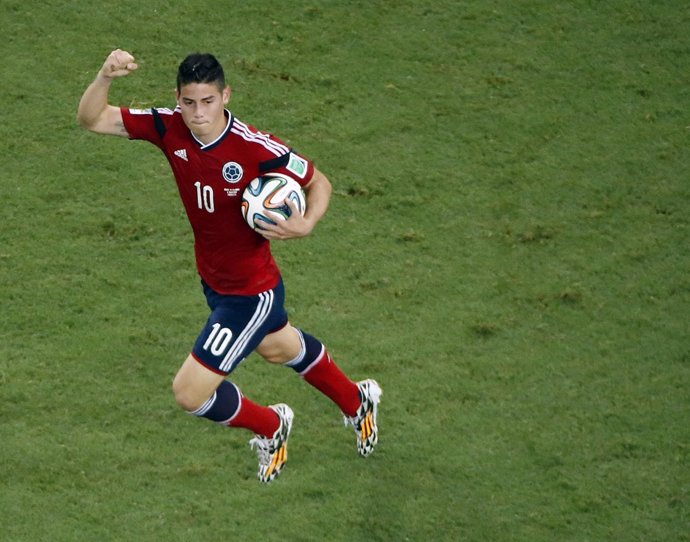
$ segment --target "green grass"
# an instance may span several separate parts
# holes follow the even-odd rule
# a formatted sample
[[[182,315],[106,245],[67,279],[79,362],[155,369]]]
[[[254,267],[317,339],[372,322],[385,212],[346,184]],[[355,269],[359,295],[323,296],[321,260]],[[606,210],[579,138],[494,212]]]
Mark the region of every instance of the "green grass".
[[[690,158],[690,37],[690,8],[682,1],[358,2],[121,2],[111,5],[5,0],[0,7],[4,40],[0,243],[0,484],[0,541],[137,540],[257,540],[690,541]],[[245,432],[227,430],[183,414],[174,404],[169,384],[207,315],[193,265],[191,234],[164,158],[150,145],[85,133],[74,121],[78,99],[112,48],[131,49],[141,63],[140,71],[114,85],[111,100],[123,104],[172,106],[175,68],[188,51],[212,50],[225,65],[234,92],[230,108],[241,118],[288,140],[326,172],[336,187],[329,214],[310,238],[274,246],[285,276],[292,320],[322,339],[352,378],[376,377],[382,384],[381,444],[371,459],[360,460],[335,408],[292,374],[251,357],[232,377],[248,395],[260,402],[288,401],[297,413],[289,465],[275,485],[260,486]]]

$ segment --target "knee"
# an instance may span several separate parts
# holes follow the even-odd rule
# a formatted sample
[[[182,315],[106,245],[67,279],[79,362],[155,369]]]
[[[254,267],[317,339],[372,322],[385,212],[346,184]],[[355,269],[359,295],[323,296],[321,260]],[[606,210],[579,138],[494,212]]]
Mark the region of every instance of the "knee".
[[[289,361],[290,359],[282,350],[278,348],[273,349],[260,352],[263,358],[270,363],[277,364],[283,364]]]
[[[266,361],[276,364],[284,364],[292,360],[300,353],[302,345],[299,331],[289,325],[279,331],[266,336],[257,349],[257,351]]]
[[[212,395],[224,379],[223,375],[216,374],[200,364],[190,355],[185,361],[175,377],[172,384],[172,390],[176,401],[180,407],[189,412],[193,412],[200,408]]]
[[[194,393],[194,388],[188,380],[182,375],[179,372],[175,377],[172,384],[172,390],[176,403],[184,410],[188,412],[192,412],[198,409],[208,398],[200,399],[196,396],[199,394]]]

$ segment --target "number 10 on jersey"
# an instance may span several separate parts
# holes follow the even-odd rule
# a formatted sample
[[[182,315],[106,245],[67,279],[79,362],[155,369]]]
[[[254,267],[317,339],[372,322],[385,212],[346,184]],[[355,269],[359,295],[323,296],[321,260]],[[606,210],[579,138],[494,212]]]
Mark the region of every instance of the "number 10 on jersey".
[[[207,185],[203,185],[199,180],[193,184],[196,187],[198,208],[206,211],[210,213],[213,213],[215,209],[213,188]]]

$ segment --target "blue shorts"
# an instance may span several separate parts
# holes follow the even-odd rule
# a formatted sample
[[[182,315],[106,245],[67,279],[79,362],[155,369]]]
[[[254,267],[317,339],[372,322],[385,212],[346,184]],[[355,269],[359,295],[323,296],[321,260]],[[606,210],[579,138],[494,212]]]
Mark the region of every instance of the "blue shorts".
[[[284,307],[285,293],[282,280],[275,288],[253,296],[225,295],[216,292],[202,281],[203,288],[211,313],[193,348],[192,353],[196,360],[214,372],[225,375],[233,371],[250,353],[256,349],[266,335],[282,328],[288,323],[288,315]]]

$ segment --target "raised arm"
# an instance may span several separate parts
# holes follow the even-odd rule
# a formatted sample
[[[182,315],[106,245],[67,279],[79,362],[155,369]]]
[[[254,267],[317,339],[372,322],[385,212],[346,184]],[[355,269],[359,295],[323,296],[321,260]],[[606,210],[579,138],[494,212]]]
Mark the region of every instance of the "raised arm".
[[[87,129],[95,133],[122,136],[129,136],[124,126],[120,108],[113,106],[108,103],[109,90],[113,80],[118,77],[126,76],[138,67],[130,53],[118,49],[111,52],[105,61],[94,81],[86,89],[80,101],[77,116],[78,122]]]

